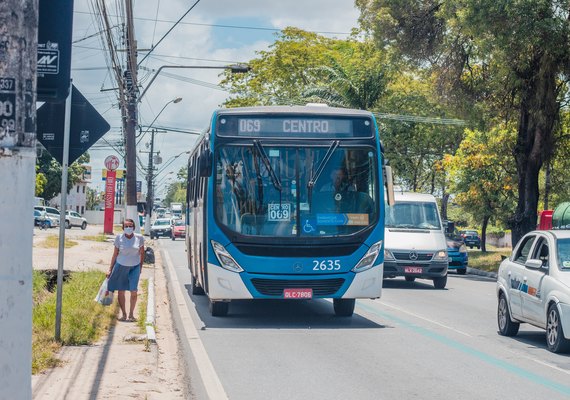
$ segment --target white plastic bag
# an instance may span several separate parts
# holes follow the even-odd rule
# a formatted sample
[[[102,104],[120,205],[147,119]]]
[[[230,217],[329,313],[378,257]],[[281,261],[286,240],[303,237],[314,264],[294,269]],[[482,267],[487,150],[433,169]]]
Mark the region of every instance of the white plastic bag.
[[[95,301],[105,306],[111,305],[113,301],[113,292],[109,291],[108,290],[108,278],[106,278],[103,282],[95,299]]]

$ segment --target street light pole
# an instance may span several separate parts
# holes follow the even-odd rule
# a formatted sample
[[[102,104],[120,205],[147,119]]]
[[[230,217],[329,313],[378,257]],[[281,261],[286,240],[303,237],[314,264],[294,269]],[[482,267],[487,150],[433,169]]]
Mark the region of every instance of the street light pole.
[[[156,131],[153,127],[151,133],[151,137],[149,157],[147,175],[147,186],[146,209],[146,213],[144,229],[144,234],[148,236],[150,232],[152,211],[154,196],[153,190],[154,168],[153,164],[154,150],[154,138]],[[180,96],[166,103],[151,123],[145,132],[146,133],[151,127],[168,105],[172,103],[176,104],[183,100]]]

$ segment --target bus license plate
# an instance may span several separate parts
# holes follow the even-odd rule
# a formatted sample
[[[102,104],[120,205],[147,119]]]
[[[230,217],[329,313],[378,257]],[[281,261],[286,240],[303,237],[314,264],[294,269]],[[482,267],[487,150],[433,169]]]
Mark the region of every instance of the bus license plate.
[[[421,267],[404,267],[404,271],[405,273],[420,274],[423,272],[423,268]]]
[[[312,297],[313,292],[311,288],[287,288],[283,290],[283,295],[285,299],[311,299]]]

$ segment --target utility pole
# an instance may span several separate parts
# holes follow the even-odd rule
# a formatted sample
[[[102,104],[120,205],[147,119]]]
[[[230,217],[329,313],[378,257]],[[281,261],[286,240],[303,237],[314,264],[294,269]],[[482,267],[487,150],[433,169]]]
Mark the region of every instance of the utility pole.
[[[149,157],[147,175],[147,186],[146,209],[146,213],[144,231],[146,236],[150,234],[151,220],[154,196],[153,183],[154,168],[153,164],[154,150],[154,137],[156,130],[153,128],[151,132],[151,136]]]
[[[132,0],[125,0],[126,9],[127,27],[126,35],[127,43],[127,66],[124,75],[125,90],[127,98],[126,105],[125,119],[123,124],[126,144],[126,217],[134,220],[137,228],[137,232],[140,232],[140,227],[137,208],[136,175],[136,138],[137,116],[137,57],[136,42],[134,32],[133,11]]]
[[[0,5],[0,172],[0,220],[3,228],[0,232],[0,399],[31,399],[32,315],[32,256],[33,226],[29,222],[32,209],[35,183],[36,141],[36,91],[38,16],[38,0],[1,0]]]

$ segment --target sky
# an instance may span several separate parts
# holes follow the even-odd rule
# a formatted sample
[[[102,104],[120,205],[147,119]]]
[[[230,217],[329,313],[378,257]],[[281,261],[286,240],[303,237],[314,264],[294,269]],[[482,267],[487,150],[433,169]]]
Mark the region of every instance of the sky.
[[[142,62],[139,77],[140,93],[145,90],[155,71],[162,65],[221,66],[244,62],[256,57],[256,52],[266,50],[275,39],[275,33],[289,25],[320,33],[329,37],[346,38],[353,28],[357,26],[358,12],[352,0],[270,0],[260,1],[200,0],[179,24],[157,45],[159,41],[183,14],[194,4],[197,0],[133,0],[136,38],[140,61],[151,47],[156,46],[149,56]],[[112,129],[90,149],[92,173],[91,187],[103,190],[101,174],[105,157],[112,154],[119,155],[111,146],[121,141],[121,123],[115,90],[116,84],[107,67],[108,58],[102,42],[100,19],[94,12],[94,0],[75,0],[74,5],[72,64],[72,77],[74,84],[109,123]],[[167,69],[158,75],[141,100],[139,108],[139,122],[144,132],[156,117],[153,126],[183,131],[199,132],[206,128],[214,110],[220,106],[229,95],[218,86],[221,70],[192,68],[188,69]],[[160,151],[163,163],[158,165],[159,173],[155,180],[159,185],[156,192],[157,196],[163,195],[166,185],[187,161],[187,154],[197,137],[196,133],[162,132],[155,134],[155,151]],[[106,0],[110,21],[118,33],[122,20],[117,7],[123,7],[124,0]],[[137,153],[144,166],[148,163],[147,145],[150,139],[150,132],[143,135],[137,147]],[[137,170],[137,180],[145,181],[144,172]],[[183,99],[178,103],[168,102],[179,97]],[[143,182],[143,193],[147,187]]]

